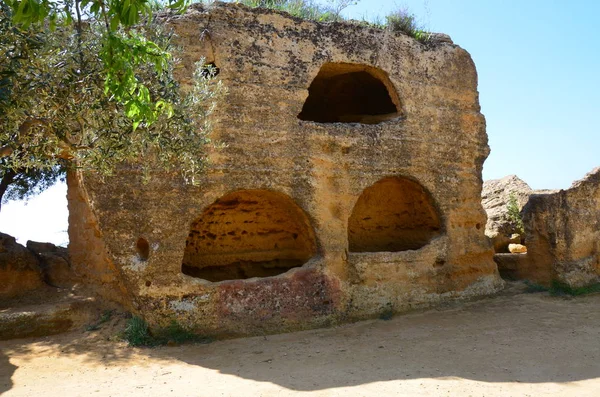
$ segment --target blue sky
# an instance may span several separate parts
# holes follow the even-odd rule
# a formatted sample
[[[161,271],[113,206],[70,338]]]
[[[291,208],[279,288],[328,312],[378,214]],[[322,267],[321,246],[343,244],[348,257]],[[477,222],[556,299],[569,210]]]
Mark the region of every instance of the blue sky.
[[[480,99],[482,111],[486,118],[491,153],[484,166],[484,179],[498,178],[511,174],[518,175],[535,189],[549,189],[568,188],[573,181],[581,178],[593,168],[600,165],[600,25],[600,1],[508,0],[363,0],[347,9],[346,15],[354,18],[387,14],[391,11],[405,6],[418,17],[427,30],[449,34],[455,43],[466,49],[474,59],[478,71]]]
[[[581,178],[589,171],[600,164],[600,73],[600,1],[510,0],[364,0],[346,10],[345,14],[353,18],[374,17],[405,6],[413,12],[428,30],[450,34],[455,43],[470,52],[478,69],[480,100],[483,112],[486,117],[491,153],[484,166],[484,179],[492,179],[515,173],[536,189],[568,188],[573,181]],[[23,244],[27,239],[65,243],[67,226],[66,187],[60,185],[33,199],[28,203],[10,203],[3,206],[0,215],[0,230],[18,237]]]

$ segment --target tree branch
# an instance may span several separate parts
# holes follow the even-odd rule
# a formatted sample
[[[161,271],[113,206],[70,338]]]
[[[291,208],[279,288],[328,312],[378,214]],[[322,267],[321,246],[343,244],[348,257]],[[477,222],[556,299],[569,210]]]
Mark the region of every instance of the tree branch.
[[[82,44],[82,20],[80,6],[81,0],[75,0],[75,7],[77,19],[76,27],[77,37],[77,47],[79,57],[80,65],[80,75],[84,68],[84,58]]]
[[[0,148],[0,158],[6,157],[10,156],[13,152],[14,151],[12,147],[10,145],[6,145]]]
[[[48,126],[49,124],[48,120],[44,118],[30,118],[25,121],[19,126],[19,133],[20,135],[24,135],[28,133],[32,128],[37,127],[41,127]]]

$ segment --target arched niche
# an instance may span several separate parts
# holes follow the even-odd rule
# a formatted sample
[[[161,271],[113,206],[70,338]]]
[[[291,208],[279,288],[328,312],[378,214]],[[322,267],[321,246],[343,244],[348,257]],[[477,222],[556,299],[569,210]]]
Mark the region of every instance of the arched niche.
[[[384,71],[367,65],[344,63],[326,63],[321,68],[319,72],[309,87],[309,95],[298,118],[302,120],[324,123],[332,123],[337,122],[375,124],[399,117],[401,113],[400,101],[395,89],[388,76]]]
[[[349,252],[394,252],[419,249],[429,243],[431,239],[441,234],[441,222],[432,197],[419,183],[413,180],[401,177],[391,177],[380,180],[364,190],[358,199],[349,218],[348,227]]]
[[[214,282],[227,280],[274,276],[286,272],[292,268],[301,266],[316,254],[316,242],[313,229],[307,216],[289,196],[281,193],[264,190],[241,190],[226,195],[204,209],[202,215],[191,224],[183,259],[182,270],[184,274]]]

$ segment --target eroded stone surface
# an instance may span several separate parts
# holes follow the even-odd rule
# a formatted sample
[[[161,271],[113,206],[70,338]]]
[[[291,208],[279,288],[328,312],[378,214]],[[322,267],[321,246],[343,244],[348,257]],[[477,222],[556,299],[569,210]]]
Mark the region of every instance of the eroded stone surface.
[[[47,299],[33,304],[13,306],[0,310],[0,340],[34,337],[38,337],[57,334],[71,330],[89,323],[97,313],[98,309],[94,307],[94,299],[62,294],[57,296],[41,296]]]
[[[68,249],[48,243],[29,241],[23,246],[17,243],[14,237],[0,233],[0,299],[4,302],[13,298],[24,297],[30,295],[35,296],[37,290],[47,289],[50,287],[71,288],[79,281],[70,265]]]
[[[45,283],[53,287],[68,288],[72,287],[77,282],[76,277],[70,266],[68,249],[49,243],[31,241],[27,241],[26,246],[29,251],[37,258],[38,266],[41,269],[42,277]]]
[[[508,217],[508,205],[511,194],[515,197],[520,210],[526,204],[533,191],[526,183],[515,175],[510,175],[500,179],[490,180],[483,182],[482,199],[482,204],[487,214],[488,219],[486,223],[485,233],[492,241],[496,253],[509,253],[508,248],[509,244],[520,244],[523,240],[523,236],[513,236],[517,232],[516,225],[511,222]]]
[[[42,272],[37,259],[34,254],[25,247],[17,243],[15,238],[6,234],[0,233],[0,299],[7,299],[26,294],[30,291],[44,286]]]
[[[441,224],[431,196],[417,182],[404,178],[386,178],[367,188],[362,193],[352,211],[348,226],[349,252],[379,252],[384,251],[393,252],[418,249],[426,245],[433,238],[441,234]]]
[[[192,223],[190,233],[187,239],[182,268],[185,274],[213,281],[272,276],[283,273],[291,268],[301,266],[316,254],[316,243],[313,230],[307,217],[303,212],[288,196],[265,190],[244,190],[229,194],[207,207],[200,218]]]
[[[582,286],[600,281],[600,168],[596,168],[581,180],[574,182],[569,189],[556,192],[533,194],[524,208],[523,213],[527,239],[528,255],[528,262],[523,271],[523,276],[546,284],[555,279],[573,287]],[[531,268],[535,271],[526,271]]]
[[[485,214],[480,202],[482,165],[489,152],[484,120],[478,102],[476,70],[468,53],[447,39],[428,47],[407,36],[351,24],[323,24],[300,20],[279,12],[218,3],[211,8],[195,5],[183,16],[173,16],[168,22],[176,31],[184,51],[179,77],[184,83],[190,80],[193,64],[203,57],[216,65],[229,94],[218,108],[211,138],[226,145],[211,154],[212,165],[198,186],[186,186],[178,176],[154,173],[145,186],[136,167],[125,167],[104,183],[89,175],[69,175],[70,236],[74,269],[91,281],[100,280],[97,290],[106,297],[118,300],[145,317],[153,326],[168,325],[174,320],[197,332],[215,336],[260,334],[326,325],[439,303],[446,300],[492,293],[502,286],[484,230]],[[352,212],[365,191],[394,176],[413,181],[415,193],[400,198],[408,214],[385,210],[381,225],[368,225],[373,232],[390,227],[388,215],[408,218],[412,228],[429,230],[416,244],[399,248],[394,245],[377,247],[385,252],[350,252],[349,234]],[[323,95],[309,87],[321,84],[318,76],[333,76],[337,92],[355,94],[357,84],[384,87],[393,106],[374,109],[356,108],[356,101],[338,101],[333,115],[322,111],[316,121],[299,120],[310,94]],[[232,260],[257,268],[275,259],[305,263],[276,276],[214,282],[182,273],[182,265],[223,267]],[[294,204],[282,212],[278,206],[263,207],[264,203],[227,205],[222,215],[208,213],[227,203],[231,194],[242,191],[269,191]],[[348,78],[335,65],[344,65],[350,73],[367,73]],[[139,238],[147,242],[147,255],[140,255]],[[251,229],[243,229],[244,220],[260,222]],[[205,228],[198,220],[216,222]],[[218,243],[209,249],[200,241]],[[307,218],[298,222],[297,210]],[[256,238],[245,240],[244,230]],[[186,244],[199,250],[186,252]]]

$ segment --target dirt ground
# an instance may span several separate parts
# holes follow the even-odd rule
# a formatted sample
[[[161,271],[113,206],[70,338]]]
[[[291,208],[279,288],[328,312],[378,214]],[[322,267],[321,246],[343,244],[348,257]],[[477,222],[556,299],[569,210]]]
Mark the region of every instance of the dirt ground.
[[[115,331],[112,327],[94,332],[77,332],[39,339],[24,339],[0,342],[0,394],[7,397],[24,396],[281,396],[293,395],[338,396],[600,396],[600,295],[567,299],[538,294],[506,295],[430,311],[397,316],[388,321],[374,320],[334,328],[271,336],[222,341],[209,344],[147,349],[129,348],[124,343],[106,340]]]

